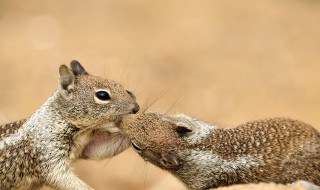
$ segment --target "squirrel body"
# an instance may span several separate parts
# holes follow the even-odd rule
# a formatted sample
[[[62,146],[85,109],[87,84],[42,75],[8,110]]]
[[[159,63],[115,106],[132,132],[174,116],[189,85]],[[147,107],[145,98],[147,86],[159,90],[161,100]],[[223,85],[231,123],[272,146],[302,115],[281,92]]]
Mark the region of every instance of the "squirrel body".
[[[71,61],[71,69],[64,65],[60,66],[59,89],[29,118],[21,121],[0,126],[0,189],[5,190],[28,189],[33,190],[38,189],[44,185],[61,190],[91,190],[92,188],[75,176],[70,167],[70,163],[78,158],[99,159],[109,157],[120,152],[127,147],[127,138],[119,133],[117,135],[109,133],[108,130],[116,127],[115,123],[124,115],[132,113],[136,113],[139,108],[132,93],[127,91],[119,84],[113,81],[89,75],[77,61]],[[116,137],[103,142],[96,143],[98,146],[86,146],[89,144],[95,142],[97,132],[106,136]],[[100,146],[105,147],[105,151],[97,153],[92,153],[92,149],[94,150]],[[116,144],[112,152],[110,147],[107,146]],[[119,141],[123,142],[120,146],[117,142]]]
[[[222,128],[211,125],[182,114],[174,116],[163,115],[156,113],[144,113],[146,114],[128,115],[123,119],[120,128],[128,135],[131,140],[133,148],[137,151],[142,158],[163,169],[168,171],[184,182],[189,189],[196,190],[201,190],[236,184],[271,182],[283,184],[289,184],[299,180],[307,181],[320,186],[320,133],[310,125],[300,121],[283,118],[274,118],[249,122],[245,123],[234,128]]]

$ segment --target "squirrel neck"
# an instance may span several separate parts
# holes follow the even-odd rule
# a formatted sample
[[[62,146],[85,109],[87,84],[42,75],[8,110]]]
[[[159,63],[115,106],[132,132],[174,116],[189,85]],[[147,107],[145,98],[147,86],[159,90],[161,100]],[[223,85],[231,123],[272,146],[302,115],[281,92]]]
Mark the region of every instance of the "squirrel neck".
[[[57,90],[53,96],[48,99],[28,120],[24,123],[23,128],[27,128],[31,130],[36,131],[40,133],[49,133],[45,135],[60,135],[58,134],[65,135],[74,135],[79,129],[75,126],[68,122],[62,115],[59,110],[59,109],[63,109],[57,104],[57,99],[59,98],[59,94]],[[43,130],[38,130],[36,129],[40,128]]]

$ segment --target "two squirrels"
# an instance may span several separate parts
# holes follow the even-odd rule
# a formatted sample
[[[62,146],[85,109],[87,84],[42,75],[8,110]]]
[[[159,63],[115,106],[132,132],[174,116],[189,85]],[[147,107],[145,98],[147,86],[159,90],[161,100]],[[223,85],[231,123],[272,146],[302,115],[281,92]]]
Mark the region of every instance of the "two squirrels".
[[[0,126],[0,190],[20,189],[35,190],[45,185],[61,190],[93,190],[89,186],[75,176],[70,167],[70,163],[79,158],[99,160],[113,156],[128,148],[131,144],[141,157],[159,167],[170,172],[182,181],[190,190],[202,190],[235,184],[270,182],[289,184],[302,179],[320,186],[320,134],[311,126],[300,121],[280,118],[253,121],[228,129],[210,125],[183,114],[172,116],[155,113],[138,113],[139,107],[133,93],[124,89],[120,84],[88,74],[78,61],[72,61],[69,68],[64,65],[60,66],[59,88],[49,100],[38,109],[30,118]]]
[[[93,190],[88,185],[75,176],[70,167],[70,163],[79,158],[92,159],[101,159],[113,156],[119,153],[130,145],[129,139],[116,129],[116,124],[124,115],[137,113],[139,108],[133,93],[124,89],[120,84],[111,80],[104,79],[88,74],[81,64],[76,61],[72,61],[69,68],[62,64],[59,69],[60,76],[59,81],[59,87],[52,97],[47,100],[30,118],[0,126],[0,190],[21,189],[28,190],[35,190],[45,185],[61,190]]]
[[[119,128],[127,134],[131,140],[132,146],[139,155],[145,160],[171,173],[179,179],[191,190],[202,190],[236,184],[271,182],[282,184],[290,184],[301,179],[306,185],[307,189],[320,189],[320,133],[310,125],[296,120],[281,118],[276,118],[254,121],[243,124],[233,128],[222,128],[208,124],[183,114],[172,116],[155,113],[140,113],[133,115],[128,115],[123,118]]]

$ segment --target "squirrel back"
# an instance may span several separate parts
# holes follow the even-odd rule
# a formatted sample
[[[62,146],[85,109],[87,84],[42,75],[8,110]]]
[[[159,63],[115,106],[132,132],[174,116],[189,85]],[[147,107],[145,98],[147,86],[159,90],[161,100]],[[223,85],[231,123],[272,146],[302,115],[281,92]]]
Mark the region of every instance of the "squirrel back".
[[[1,140],[11,135],[12,134],[16,133],[19,129],[25,122],[28,119],[24,119],[17,121],[1,125],[0,126],[0,140]]]

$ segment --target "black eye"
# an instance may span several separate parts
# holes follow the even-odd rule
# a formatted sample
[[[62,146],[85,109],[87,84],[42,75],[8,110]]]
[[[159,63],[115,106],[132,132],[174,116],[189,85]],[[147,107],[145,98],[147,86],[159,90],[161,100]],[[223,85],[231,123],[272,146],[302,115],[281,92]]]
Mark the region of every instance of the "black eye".
[[[188,133],[192,132],[192,130],[186,127],[182,126],[178,126],[176,129],[176,131],[179,135],[179,137],[183,137],[188,135]]]
[[[133,148],[138,152],[142,151],[142,150],[138,145],[133,142],[131,142]]]
[[[104,91],[97,91],[99,92],[95,92],[97,93],[95,94],[98,99],[104,101],[112,99],[111,98],[108,92]]]

